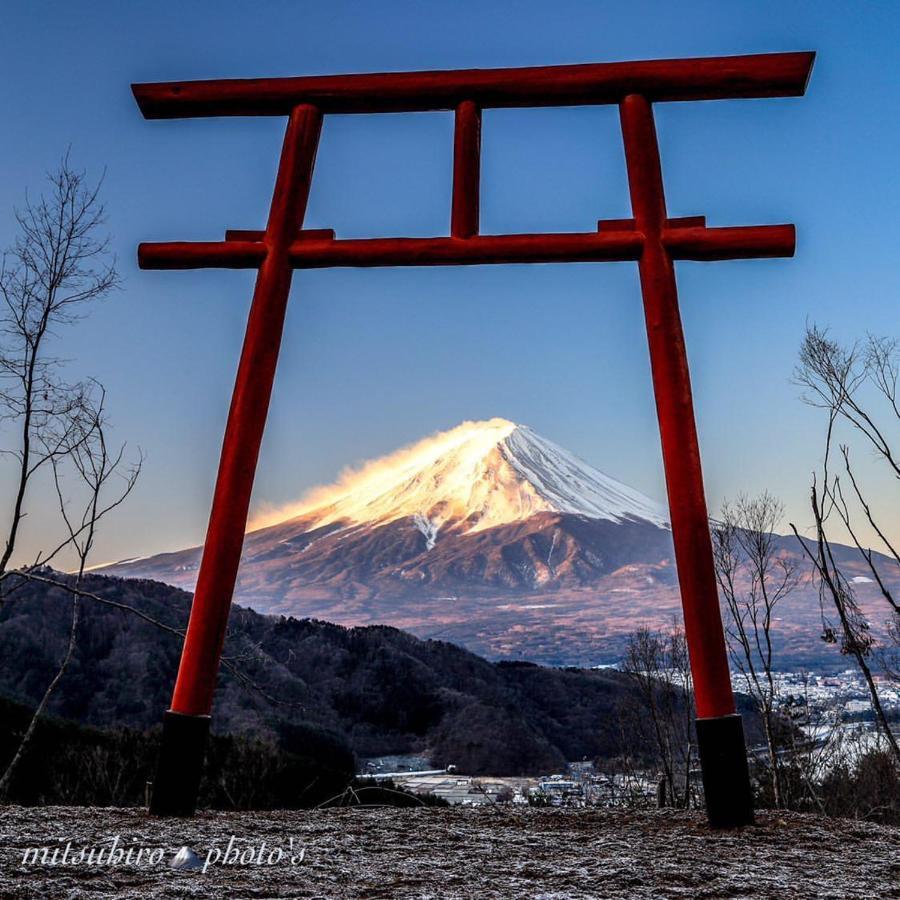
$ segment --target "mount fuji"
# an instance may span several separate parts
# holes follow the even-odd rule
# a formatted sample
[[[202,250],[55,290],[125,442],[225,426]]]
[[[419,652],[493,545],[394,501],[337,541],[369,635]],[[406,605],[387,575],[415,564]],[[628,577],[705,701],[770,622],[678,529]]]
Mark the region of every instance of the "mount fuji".
[[[505,627],[495,629],[483,618],[543,619],[559,605],[550,596],[603,588],[628,592],[636,581],[669,592],[675,587],[670,532],[665,509],[636,490],[604,474],[526,426],[497,418],[486,421],[467,422],[372,462],[309,494],[302,502],[253,521],[246,537],[235,600],[263,612],[310,616],[348,624],[388,623],[418,633],[456,637],[479,619],[489,647],[480,640],[459,640],[493,656],[503,653]],[[201,547],[103,566],[101,573],[130,578],[149,578],[189,589],[194,586],[201,557]]]
[[[665,625],[681,613],[667,511],[648,497],[601,472],[527,427],[502,419],[464,423],[349,472],[332,485],[314,490],[297,504],[256,519],[246,535],[235,600],[260,612],[316,618],[348,625],[389,624],[419,635],[452,640],[490,658],[519,657],[550,664],[593,664],[616,659],[626,634],[641,624]],[[151,579],[192,590],[199,570],[201,547],[103,566],[99,571],[111,576]],[[798,646],[821,629],[815,592],[808,586],[808,597],[794,609]],[[794,538],[777,538],[784,551],[802,563],[802,553]],[[860,565],[847,548],[848,567]]]

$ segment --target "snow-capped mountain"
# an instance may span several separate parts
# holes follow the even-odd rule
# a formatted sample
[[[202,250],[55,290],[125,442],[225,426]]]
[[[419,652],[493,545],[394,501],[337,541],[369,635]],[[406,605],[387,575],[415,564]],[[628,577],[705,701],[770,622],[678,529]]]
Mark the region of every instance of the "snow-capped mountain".
[[[527,427],[502,419],[462,424],[347,473],[334,484],[312,492],[295,505],[255,518],[246,537],[235,599],[260,611],[313,617],[349,625],[383,623],[403,628],[420,636],[441,636],[491,657],[516,657],[557,664],[590,664],[615,657],[626,634],[641,624],[665,625],[681,611],[666,511],[641,493],[609,477]],[[191,589],[196,579],[202,549],[194,548],[103,567],[104,574],[153,579]],[[798,634],[815,633],[820,626],[815,586],[808,583],[793,601]],[[778,538],[783,551],[803,567],[803,555],[794,538]],[[836,548],[845,553],[847,570],[867,581],[855,550]]]
[[[467,422],[367,464],[291,506],[256,518],[247,533],[235,600],[263,611],[315,617],[348,624],[388,623],[422,634],[450,630],[450,636],[483,652],[492,651],[454,630],[473,628],[486,635],[496,631],[490,621],[499,618],[517,627],[543,610],[559,608],[563,594],[596,605],[597,591],[654,593],[674,591],[671,537],[664,509],[644,495],[601,472],[525,426],[499,418],[482,422]],[[103,567],[106,574],[159,580],[191,589],[196,581],[201,551],[199,547]]]
[[[542,512],[569,514],[610,521],[641,520],[665,527],[665,511],[647,497],[600,472],[527,427],[497,418],[484,422],[467,422],[370,464],[343,479],[337,485],[313,493],[309,499],[291,509],[267,516],[270,525],[297,518],[321,527],[335,523],[376,525],[411,518],[433,548],[440,530],[451,522],[459,533],[471,533],[517,522]]]
[[[497,418],[464,423],[346,473],[335,484],[312,491],[297,504],[256,517],[246,536],[235,600],[263,612],[310,616],[346,624],[387,623],[427,636],[437,632],[488,655],[522,654],[552,660],[556,629],[547,627],[554,616],[589,635],[605,614],[599,595],[666,610],[677,605],[670,533],[664,509],[637,491],[603,473],[527,427]],[[103,567],[104,574],[160,580],[189,589],[195,584],[202,551],[199,547]],[[523,641],[538,625],[542,651],[524,650]],[[589,609],[589,622],[571,605],[573,597],[577,607]]]
[[[644,495],[599,471],[527,427],[497,418],[481,422],[467,422],[345,474],[336,484],[313,491],[300,503],[255,519],[246,538],[237,599],[265,611],[310,613],[309,597],[317,603],[327,598],[348,610],[362,599],[390,602],[403,597],[424,601],[426,595],[522,591],[589,584],[619,566],[649,558],[668,565],[669,531],[664,509]],[[134,577],[149,577],[189,588],[194,584],[200,559],[200,547],[104,567],[106,573]]]

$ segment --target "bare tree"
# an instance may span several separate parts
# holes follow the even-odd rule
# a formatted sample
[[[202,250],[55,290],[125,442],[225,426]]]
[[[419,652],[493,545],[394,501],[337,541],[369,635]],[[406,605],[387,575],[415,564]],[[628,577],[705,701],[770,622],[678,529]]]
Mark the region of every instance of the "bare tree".
[[[719,522],[713,524],[713,542],[717,579],[729,612],[725,628],[730,656],[760,714],[766,742],[767,766],[771,776],[774,803],[779,809],[787,804],[779,759],[780,734],[784,730],[774,672],[775,654],[773,642],[773,627],[776,607],[793,591],[798,582],[796,566],[791,557],[779,553],[775,531],[783,516],[783,506],[776,498],[766,492],[755,498],[740,496],[735,503],[724,502]]]
[[[786,765],[783,774],[788,794],[786,808],[802,811],[808,810],[827,815],[828,799],[825,788],[830,774],[851,760],[860,758],[865,754],[858,737],[848,725],[843,711],[830,705],[815,701],[810,694],[810,673],[800,673],[800,692],[792,692],[781,698],[781,710],[794,726],[785,732]]]
[[[14,246],[5,253],[0,270],[0,341],[0,421],[13,437],[12,445],[1,450],[3,454],[14,461],[14,498],[4,545],[0,551],[0,590],[15,551],[25,513],[25,500],[31,482],[40,470],[72,454],[80,440],[93,433],[92,421],[96,411],[90,382],[68,383],[63,376],[64,361],[52,353],[51,343],[59,328],[83,316],[89,304],[108,295],[119,282],[103,231],[105,211],[98,194],[100,185],[89,185],[84,173],[73,169],[66,155],[55,172],[48,175],[49,190],[35,201],[26,198],[25,208],[16,212],[19,234]]]
[[[65,377],[65,360],[52,352],[62,330],[87,313],[93,303],[109,295],[120,284],[105,232],[105,210],[99,196],[100,183],[91,184],[84,173],[72,168],[67,154],[48,178],[48,189],[37,201],[27,198],[23,209],[16,212],[19,236],[0,263],[0,437],[8,444],[0,447],[0,457],[11,463],[13,499],[3,541],[0,536],[0,603],[6,602],[29,581],[61,589],[71,598],[68,638],[60,663],[31,717],[13,757],[0,779],[0,801],[8,794],[12,776],[27,749],[39,722],[75,654],[83,600],[124,610],[181,639],[183,631],[163,623],[137,607],[82,589],[82,580],[101,520],[131,495],[144,461],[139,452],[134,461],[125,460],[125,446],[113,450],[109,443],[105,388],[93,378],[70,383]],[[40,474],[55,490],[62,530],[57,540],[41,550],[29,564],[14,568],[31,486]],[[270,703],[285,703],[272,697],[226,656],[221,663],[243,688],[254,690]],[[64,577],[48,568],[63,552],[76,558],[74,573]]]
[[[62,540],[73,548],[79,562],[71,589],[71,616],[67,646],[59,666],[32,715],[15,753],[0,778],[0,802],[6,798],[12,778],[32,739],[37,725],[58,685],[67,671],[76,647],[82,597],[79,589],[100,520],[124,501],[134,488],[141,470],[142,458],[126,467],[123,463],[124,445],[115,453],[109,453],[105,431],[105,391],[98,386],[96,405],[86,407],[92,412],[79,421],[87,431],[73,430],[68,437],[69,444],[50,460],[61,514],[68,536]],[[80,498],[72,499],[65,490],[66,468],[74,472],[80,488]],[[68,589],[69,582],[57,581],[59,585]],[[18,573],[23,579],[27,573]]]
[[[108,448],[105,389],[94,379],[71,383],[64,378],[65,361],[52,352],[61,327],[72,323],[85,313],[91,303],[108,295],[119,282],[103,231],[105,216],[98,185],[89,185],[83,172],[72,169],[67,155],[48,177],[49,189],[36,201],[26,198],[24,209],[16,212],[18,235],[15,245],[4,254],[0,270],[0,426],[9,443],[0,452],[13,466],[13,499],[0,556],[0,597],[6,597],[65,550],[73,552],[78,564],[75,579],[53,580],[72,595],[68,642],[58,669],[48,685],[0,781],[0,800],[7,794],[12,776],[54,691],[66,672],[75,650],[82,598],[78,588],[102,518],[130,495],[141,468],[141,457],[132,465],[124,461],[125,446],[112,454]],[[25,517],[28,492],[37,474],[48,472],[56,491],[63,528],[62,537],[25,568],[11,569]],[[74,498],[67,490],[72,477],[77,484]]]
[[[807,329],[795,378],[804,389],[804,400],[828,413],[822,469],[813,478],[810,500],[814,521],[813,542],[804,541],[795,525],[791,525],[817,574],[823,617],[823,640],[840,645],[841,652],[853,658],[867,685],[877,725],[896,762],[900,766],[900,745],[892,730],[881,699],[876,674],[897,679],[896,657],[900,648],[900,605],[888,586],[887,567],[900,566],[900,555],[874,512],[861,479],[853,467],[850,443],[839,444],[841,461],[836,472],[831,467],[838,426],[849,426],[849,433],[862,441],[893,477],[900,480],[900,457],[893,443],[900,420],[898,400],[898,376],[900,372],[900,348],[895,340],[870,336],[864,342],[846,347],[829,337],[827,331],[812,326]],[[842,526],[868,568],[885,604],[885,638],[878,639],[859,605],[853,585],[840,568],[832,548],[831,529],[836,523]],[[880,556],[863,543],[861,531],[865,526],[880,545]]]
[[[692,734],[693,724],[693,687],[684,630],[674,624],[665,632],[656,632],[644,627],[630,635],[623,663],[623,671],[631,677],[639,689],[649,714],[650,741],[655,746],[661,770],[660,805],[686,808],[690,806],[693,792],[691,773],[694,763]]]

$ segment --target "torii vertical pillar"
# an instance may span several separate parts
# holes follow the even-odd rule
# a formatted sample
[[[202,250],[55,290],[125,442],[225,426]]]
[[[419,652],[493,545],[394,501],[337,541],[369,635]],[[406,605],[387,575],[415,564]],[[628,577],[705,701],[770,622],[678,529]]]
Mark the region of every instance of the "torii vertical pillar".
[[[753,823],[753,803],[741,717],[736,714],[721,616],[686,350],[678,304],[674,265],[663,240],[667,214],[652,106],[643,95],[627,95],[619,105],[633,215],[644,240],[639,269],[678,576],[695,693],[698,745],[709,819],[714,827],[728,827]]]
[[[162,747],[151,795],[150,812],[160,815],[193,815],[196,807],[210,723],[210,714],[232,596],[236,580],[258,458],[275,375],[293,270],[289,258],[290,246],[302,226],[323,116],[314,106],[300,104],[293,109],[288,120],[267,226],[263,238],[267,253],[259,269],[224,436],[205,545],[171,706],[164,716]]]

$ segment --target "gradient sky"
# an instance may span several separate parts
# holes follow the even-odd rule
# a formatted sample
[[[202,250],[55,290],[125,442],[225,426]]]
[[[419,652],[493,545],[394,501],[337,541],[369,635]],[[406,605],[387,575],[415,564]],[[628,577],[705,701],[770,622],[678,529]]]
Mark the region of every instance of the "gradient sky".
[[[822,416],[802,405],[790,377],[805,324],[814,320],[848,341],[871,332],[897,335],[900,94],[896,50],[900,36],[900,7],[893,3],[701,2],[342,2],[20,2],[4,2],[0,35],[0,245],[14,239],[11,210],[71,144],[74,163],[97,175],[106,167],[105,198],[125,287],[64,339],[73,374],[96,376],[107,384],[115,437],[141,447],[148,455],[138,491],[100,534],[95,563],[202,541],[223,427],[253,281],[253,272],[140,272],[134,257],[139,240],[219,239],[225,227],[263,227],[284,123],[280,118],[143,121],[129,91],[131,81],[549,64],[815,49],[819,55],[806,98],[659,105],[657,115],[670,215],[706,214],[711,225],[793,222],[799,227],[796,259],[679,265],[678,273],[711,509],[725,496],[767,488],[784,499],[790,517],[805,525],[809,476],[820,455]],[[453,269],[341,270],[296,273],[276,389],[255,492],[255,507],[284,504],[348,466],[462,421],[500,416],[524,423],[658,500],[665,496],[635,264],[601,264]],[[629,216],[621,141],[614,108],[487,111],[484,117],[482,219],[483,232],[592,230],[597,219]],[[448,232],[452,116],[428,114],[326,118],[306,226],[334,228],[341,237]],[[44,539],[51,511],[38,487],[21,548],[26,559]],[[895,536],[900,532],[888,491],[894,485],[866,455],[864,471]]]

